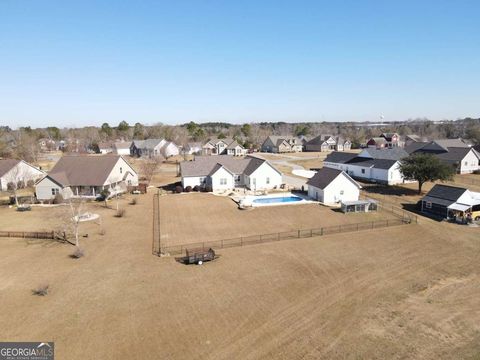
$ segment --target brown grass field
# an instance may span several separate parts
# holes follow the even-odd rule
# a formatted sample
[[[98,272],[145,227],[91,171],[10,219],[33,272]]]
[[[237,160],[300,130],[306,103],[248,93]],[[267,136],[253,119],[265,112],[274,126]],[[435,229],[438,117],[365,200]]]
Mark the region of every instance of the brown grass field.
[[[168,246],[197,242],[221,240],[254,235],[293,231],[301,229],[316,229],[324,227],[391,219],[396,219],[390,212],[382,211],[367,213],[350,214],[346,215],[338,211],[316,204],[259,207],[252,210],[239,210],[236,204],[230,198],[201,193],[160,196],[160,211],[161,217],[160,226],[163,245]]]
[[[138,205],[128,205],[129,196],[121,200],[121,206],[126,209],[126,218],[114,218],[114,211],[96,203],[88,204],[89,211],[101,214],[101,225],[91,222],[81,224],[81,233],[89,235],[79,240],[87,255],[79,260],[70,259],[73,246],[50,241],[0,238],[0,320],[2,341],[55,341],[57,359],[183,359],[193,357],[212,359],[478,359],[480,354],[480,229],[420,218],[418,224],[226,249],[219,251],[221,258],[202,266],[184,266],[169,257],[151,256],[152,236],[152,193],[138,196]],[[214,234],[254,232],[267,227],[272,231],[354,219],[317,206],[289,206],[240,211],[229,200],[204,194],[162,196],[163,224],[166,231],[196,237]],[[0,207],[0,230],[50,230],[58,225],[65,208],[33,208],[31,212],[19,213],[6,207]],[[166,183],[176,179],[174,170],[162,167],[155,179]],[[42,284],[50,284],[49,294],[44,297],[33,296],[30,291]]]

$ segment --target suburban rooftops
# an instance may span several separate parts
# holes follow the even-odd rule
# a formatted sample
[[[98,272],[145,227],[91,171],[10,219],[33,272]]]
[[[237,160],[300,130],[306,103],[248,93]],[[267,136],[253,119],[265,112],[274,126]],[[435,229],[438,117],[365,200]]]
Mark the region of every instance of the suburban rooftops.
[[[180,169],[183,177],[209,176],[213,172],[217,171],[220,167],[223,167],[233,174],[240,174],[251,175],[259,166],[263,164],[266,160],[248,156],[242,159],[235,158],[228,155],[220,155],[216,156],[196,156],[193,161],[185,161],[180,163]]]

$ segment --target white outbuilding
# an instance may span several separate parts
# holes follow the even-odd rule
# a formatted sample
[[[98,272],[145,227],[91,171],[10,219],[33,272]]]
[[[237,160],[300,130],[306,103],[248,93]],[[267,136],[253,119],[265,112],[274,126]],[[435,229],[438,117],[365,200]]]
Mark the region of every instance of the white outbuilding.
[[[341,170],[329,168],[320,168],[317,172],[307,183],[308,187],[308,194],[310,198],[326,204],[335,204],[347,201],[357,201],[359,197],[361,186],[346,173]]]

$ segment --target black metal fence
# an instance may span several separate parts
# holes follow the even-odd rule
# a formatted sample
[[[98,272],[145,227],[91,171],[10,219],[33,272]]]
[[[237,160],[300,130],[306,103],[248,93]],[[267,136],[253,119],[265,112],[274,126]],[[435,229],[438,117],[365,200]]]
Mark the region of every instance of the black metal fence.
[[[0,231],[0,237],[7,237],[37,239],[55,239],[57,236],[55,232],[32,232],[12,231]]]
[[[219,249],[244,246],[279,241],[315,237],[333,234],[344,233],[403,225],[417,223],[417,216],[410,213],[400,208],[378,204],[380,209],[392,214],[394,218],[382,220],[378,220],[358,223],[346,224],[335,226],[328,226],[319,228],[303,229],[281,232],[237,237],[233,238],[176,245],[171,245],[165,246],[161,244],[160,221],[158,195],[154,195],[153,228],[153,238],[152,253],[159,256],[162,254],[177,255],[185,254],[186,249],[200,248],[205,249],[211,248]]]

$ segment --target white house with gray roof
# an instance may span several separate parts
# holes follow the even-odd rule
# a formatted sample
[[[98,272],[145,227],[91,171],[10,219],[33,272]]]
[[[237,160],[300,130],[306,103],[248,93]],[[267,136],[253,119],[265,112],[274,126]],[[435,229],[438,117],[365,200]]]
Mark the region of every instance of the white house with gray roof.
[[[53,199],[58,193],[65,199],[73,197],[80,197],[93,198],[104,190],[108,190],[111,195],[127,191],[128,186],[138,186],[138,175],[128,162],[118,155],[107,155],[99,156],[62,156],[59,160],[46,176],[36,183],[35,187],[37,199],[42,201]]]
[[[310,198],[326,204],[332,204],[349,201],[357,201],[359,197],[361,186],[345,172],[341,170],[324,167],[324,168],[318,170],[313,177],[309,179],[307,183],[308,187],[308,194]]]
[[[392,185],[403,183],[405,181],[399,169],[400,160],[408,156],[404,150],[398,147],[389,149],[385,148],[380,149],[372,148],[367,148],[359,154],[342,152],[333,152],[327,156],[324,162],[324,167],[342,170],[352,177],[361,180]]]
[[[132,144],[130,148],[130,152],[132,156],[145,157],[162,157],[167,158],[173,156],[179,155],[180,151],[178,146],[172,142],[168,141],[165,139],[148,139],[144,140],[133,140]]]
[[[187,161],[180,163],[180,169],[182,180],[182,186],[185,188],[189,186],[211,187],[213,191],[229,190],[238,187],[242,187],[253,190],[265,190],[279,188],[282,183],[282,174],[266,160],[248,156],[241,159],[226,155],[221,155],[217,156],[198,156],[192,161]]]

